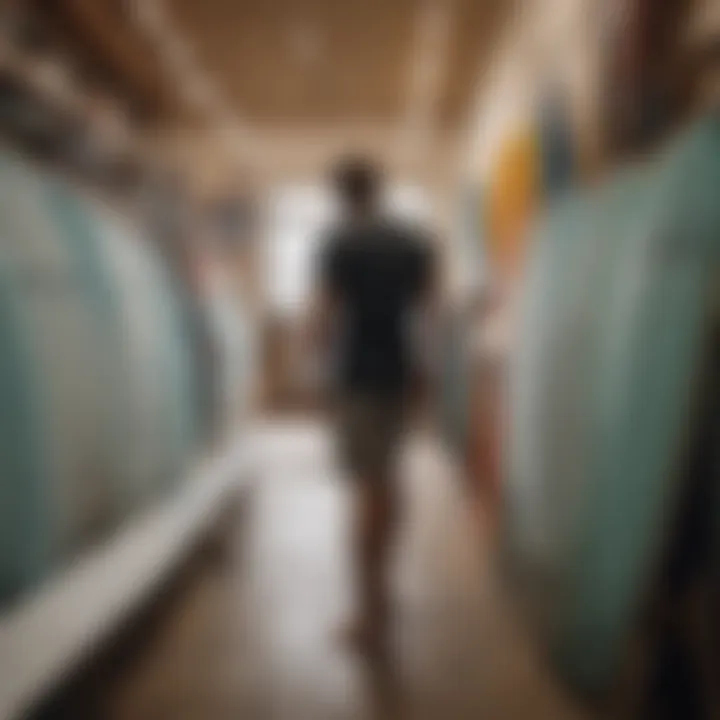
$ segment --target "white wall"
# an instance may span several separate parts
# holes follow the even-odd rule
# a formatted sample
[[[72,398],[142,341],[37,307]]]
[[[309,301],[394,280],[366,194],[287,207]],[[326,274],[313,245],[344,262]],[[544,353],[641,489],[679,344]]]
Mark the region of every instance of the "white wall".
[[[542,92],[548,84],[561,89],[568,99],[572,120],[584,145],[596,133],[598,80],[604,31],[613,16],[616,0],[528,0],[521,4],[512,22],[508,24],[477,96],[473,113],[468,124],[467,139],[461,161],[461,172],[466,176],[482,181],[490,172],[504,136],[519,129],[533,117]]]

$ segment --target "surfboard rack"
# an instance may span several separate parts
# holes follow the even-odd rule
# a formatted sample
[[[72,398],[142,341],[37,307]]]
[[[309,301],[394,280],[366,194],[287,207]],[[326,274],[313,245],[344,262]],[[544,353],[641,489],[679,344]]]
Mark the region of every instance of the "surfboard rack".
[[[0,720],[12,720],[20,717],[55,689],[126,620],[146,602],[197,544],[220,514],[229,494],[240,489],[247,477],[248,468],[246,443],[236,438],[218,454],[199,463],[175,495],[129,521],[115,536],[86,554],[19,604],[11,607],[0,618]]]

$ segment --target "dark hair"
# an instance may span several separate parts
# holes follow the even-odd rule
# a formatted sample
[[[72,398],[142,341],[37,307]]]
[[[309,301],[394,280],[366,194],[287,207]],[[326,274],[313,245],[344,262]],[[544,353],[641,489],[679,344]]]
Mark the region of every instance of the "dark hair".
[[[382,173],[378,165],[369,158],[358,156],[344,158],[336,164],[333,173],[333,184],[342,201],[350,206],[361,208],[371,206],[377,198],[382,184]]]

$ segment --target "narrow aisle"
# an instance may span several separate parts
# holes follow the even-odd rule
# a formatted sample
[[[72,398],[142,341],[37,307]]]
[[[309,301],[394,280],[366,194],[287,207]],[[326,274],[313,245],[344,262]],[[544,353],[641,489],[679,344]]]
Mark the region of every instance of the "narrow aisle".
[[[257,432],[255,443],[256,470],[248,503],[235,527],[230,552],[207,565],[160,628],[104,698],[107,715],[118,720],[171,719],[337,720],[373,717],[379,681],[338,641],[338,631],[352,613],[351,575],[348,561],[349,487],[337,477],[328,434],[318,424],[270,424]],[[559,720],[578,717],[545,677],[498,600],[480,536],[461,489],[429,442],[416,441],[407,453],[404,488],[407,505],[394,571],[395,643],[393,682],[398,700],[389,716],[421,720],[478,718]]]

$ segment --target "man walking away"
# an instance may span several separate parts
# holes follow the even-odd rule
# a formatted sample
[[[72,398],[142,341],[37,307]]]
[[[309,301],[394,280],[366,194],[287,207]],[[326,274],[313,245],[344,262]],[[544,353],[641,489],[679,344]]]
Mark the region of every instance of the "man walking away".
[[[314,340],[333,350],[339,449],[356,494],[355,508],[354,553],[361,613],[351,635],[362,651],[378,651],[388,625],[387,567],[398,519],[397,455],[406,430],[411,402],[414,406],[427,388],[427,367],[418,338],[429,325],[435,290],[435,258],[429,241],[422,232],[388,215],[383,209],[383,187],[381,170],[368,160],[358,158],[341,161],[333,175],[333,185],[341,206],[341,219],[326,239],[317,270],[316,297],[312,314]]]

